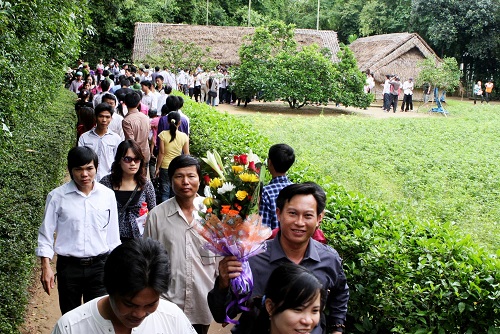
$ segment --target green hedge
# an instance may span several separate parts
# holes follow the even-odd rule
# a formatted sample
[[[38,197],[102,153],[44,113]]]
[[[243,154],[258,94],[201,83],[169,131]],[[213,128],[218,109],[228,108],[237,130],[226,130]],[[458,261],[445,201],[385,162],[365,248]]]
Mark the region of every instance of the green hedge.
[[[316,165],[298,159],[289,174],[295,182],[313,180],[322,185],[328,194],[327,214],[321,226],[330,244],[341,253],[351,293],[349,305],[347,328],[347,333],[500,333],[500,261],[484,251],[468,238],[462,239],[450,225],[443,226],[436,222],[420,222],[411,217],[397,216],[383,206],[369,200],[360,194],[349,192],[333,183]],[[255,128],[234,116],[220,113],[206,106],[187,100],[182,110],[191,118],[191,150],[194,155],[204,155],[207,150],[217,149],[223,156],[244,151],[249,147],[264,159],[270,144],[268,139],[262,137]]]
[[[43,111],[29,114],[25,122],[20,122],[12,137],[0,145],[0,210],[0,264],[0,333],[17,333],[17,327],[22,321],[28,295],[27,290],[35,261],[34,250],[36,246],[37,232],[42,220],[46,196],[50,191],[61,183],[66,167],[66,158],[68,150],[75,143],[76,137],[75,131],[76,117],[74,110],[74,94],[61,88],[58,94],[54,96],[55,103],[49,103]]]

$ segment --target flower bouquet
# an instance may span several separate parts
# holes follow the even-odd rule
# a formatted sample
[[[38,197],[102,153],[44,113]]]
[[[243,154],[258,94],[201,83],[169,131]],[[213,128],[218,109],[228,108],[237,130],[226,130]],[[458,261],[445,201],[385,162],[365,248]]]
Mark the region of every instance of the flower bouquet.
[[[240,310],[246,310],[244,304],[250,298],[253,287],[253,278],[248,262],[248,258],[266,250],[264,241],[270,237],[272,232],[270,228],[262,224],[261,218],[258,214],[258,206],[260,182],[260,171],[261,163],[258,157],[250,151],[246,154],[233,156],[229,165],[224,166],[220,155],[216,152],[207,152],[207,157],[201,159],[210,166],[213,177],[209,175],[204,176],[206,186],[204,190],[205,199],[203,203],[206,208],[200,214],[200,218],[194,228],[207,241],[206,248],[221,256],[236,256],[242,262],[243,270],[240,276],[231,280],[230,286],[233,298],[227,310],[236,305]],[[237,322],[226,316],[226,322],[237,323]]]

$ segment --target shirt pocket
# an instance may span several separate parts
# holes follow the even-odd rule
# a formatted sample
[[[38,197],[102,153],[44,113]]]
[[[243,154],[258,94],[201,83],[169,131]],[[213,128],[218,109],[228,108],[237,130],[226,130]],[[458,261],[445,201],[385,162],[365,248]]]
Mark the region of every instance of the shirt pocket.
[[[93,221],[93,225],[99,230],[103,230],[107,228],[110,222],[111,214],[110,209],[94,209],[91,214]]]

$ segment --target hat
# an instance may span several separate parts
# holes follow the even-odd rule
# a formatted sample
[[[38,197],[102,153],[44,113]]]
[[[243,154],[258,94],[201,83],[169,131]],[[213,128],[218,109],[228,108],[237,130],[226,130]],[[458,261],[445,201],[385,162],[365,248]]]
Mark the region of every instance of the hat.
[[[82,76],[83,75],[82,72],[78,71],[77,73],[76,71],[76,76]]]
[[[413,78],[411,77],[410,76],[409,80],[413,81]]]

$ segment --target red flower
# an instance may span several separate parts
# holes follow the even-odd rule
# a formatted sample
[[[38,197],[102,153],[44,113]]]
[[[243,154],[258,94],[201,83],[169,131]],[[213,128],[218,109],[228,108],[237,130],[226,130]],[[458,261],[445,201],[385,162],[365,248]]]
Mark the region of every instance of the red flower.
[[[239,156],[240,163],[243,165],[246,165],[248,162],[248,158],[246,154],[243,154]]]
[[[240,164],[240,156],[236,155],[234,155],[234,164]]]
[[[250,161],[248,167],[249,170],[256,171],[255,163],[254,161]]]
[[[203,177],[205,183],[207,186],[210,182],[210,176],[207,174],[206,173]]]

